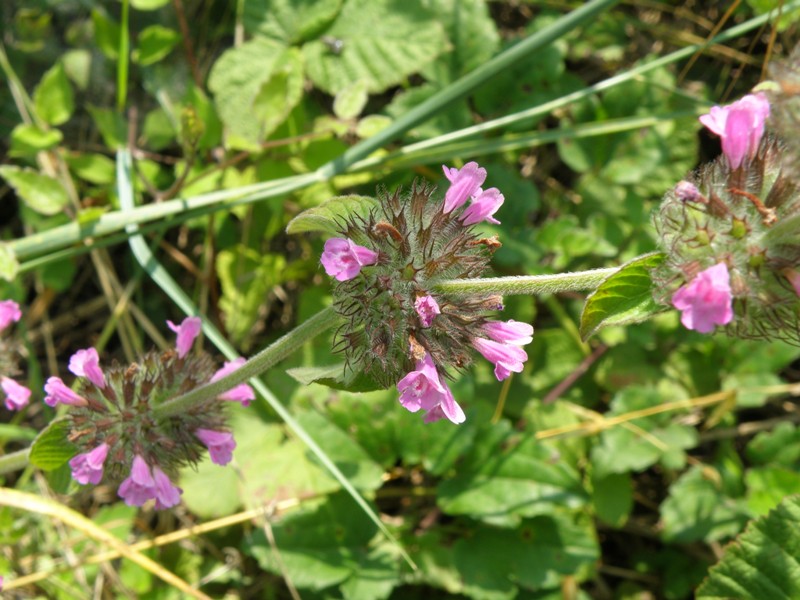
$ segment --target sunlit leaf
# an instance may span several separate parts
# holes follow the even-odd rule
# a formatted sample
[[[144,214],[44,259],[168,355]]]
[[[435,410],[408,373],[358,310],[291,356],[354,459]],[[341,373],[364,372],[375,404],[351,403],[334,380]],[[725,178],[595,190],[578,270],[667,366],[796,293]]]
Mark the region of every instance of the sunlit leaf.
[[[319,206],[308,209],[292,219],[287,226],[287,233],[294,234],[309,232],[321,232],[335,234],[340,230],[336,223],[344,223],[351,215],[367,215],[370,209],[376,206],[378,201],[374,198],[366,196],[349,195],[334,197]]]
[[[34,92],[33,98],[38,116],[51,125],[58,125],[68,121],[74,109],[74,97],[71,85],[61,62],[58,62],[46,72]]]
[[[52,422],[40,433],[32,444],[29,460],[31,464],[40,469],[47,471],[56,470],[78,453],[76,447],[68,441],[67,436],[70,430],[69,423],[64,419],[59,419]]]
[[[0,177],[4,178],[15,190],[17,194],[24,203],[33,210],[44,215],[54,215],[61,212],[68,203],[68,197],[66,191],[59,181],[51,177],[39,173],[31,169],[23,169],[9,165],[2,165],[0,169]]]

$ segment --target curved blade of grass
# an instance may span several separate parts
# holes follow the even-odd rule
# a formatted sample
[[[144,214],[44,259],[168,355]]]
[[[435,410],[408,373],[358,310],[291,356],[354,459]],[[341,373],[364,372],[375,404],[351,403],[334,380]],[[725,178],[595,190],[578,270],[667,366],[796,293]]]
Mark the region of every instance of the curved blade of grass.
[[[121,541],[112,534],[96,525],[89,519],[58,502],[35,495],[7,488],[0,488],[0,505],[17,508],[22,510],[57,519],[66,525],[82,533],[87,537],[110,547],[124,557],[130,560],[188,596],[203,600],[211,600],[210,597],[192,587],[186,582],[151,559],[137,552]],[[8,590],[14,587],[14,580],[4,582],[4,589]]]
[[[252,378],[250,383],[299,439],[303,441],[326,468],[386,537],[397,549],[412,569],[416,570],[416,565],[399,542],[388,529],[375,512],[339,469],[308,433],[300,425],[260,379]],[[197,309],[192,302],[167,271],[157,260],[142,236],[137,231],[137,225],[129,224],[126,228],[131,235],[129,244],[136,259],[142,267],[176,305],[188,315],[196,314]],[[125,149],[119,149],[117,153],[117,181],[119,202],[123,212],[133,209],[134,203],[131,175],[131,153]],[[203,331],[216,347],[230,360],[238,356],[235,350],[212,324],[203,318]],[[316,327],[316,333],[323,332],[325,328]]]

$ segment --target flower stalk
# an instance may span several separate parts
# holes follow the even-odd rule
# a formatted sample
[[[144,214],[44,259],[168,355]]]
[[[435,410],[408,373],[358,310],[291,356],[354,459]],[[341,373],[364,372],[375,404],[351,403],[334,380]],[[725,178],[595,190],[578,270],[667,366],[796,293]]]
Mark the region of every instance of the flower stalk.
[[[433,290],[442,293],[461,295],[469,295],[477,293],[490,293],[500,295],[540,295],[571,291],[581,291],[592,290],[610,276],[619,270],[618,267],[613,267],[576,272],[542,275],[468,279],[457,279],[440,282],[433,286]]]

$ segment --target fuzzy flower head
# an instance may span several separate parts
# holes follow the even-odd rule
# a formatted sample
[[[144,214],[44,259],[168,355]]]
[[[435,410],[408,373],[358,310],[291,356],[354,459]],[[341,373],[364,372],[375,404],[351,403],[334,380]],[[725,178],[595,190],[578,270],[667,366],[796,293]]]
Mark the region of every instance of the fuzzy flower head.
[[[5,405],[8,410],[19,410],[25,407],[29,402],[31,394],[31,390],[8,377],[2,376],[0,379],[0,387],[5,395]]]
[[[188,354],[194,341],[199,334],[202,328],[202,320],[198,317],[186,317],[178,326],[168,320],[167,325],[171,330],[177,334],[176,347],[178,353],[178,357],[182,359]]]
[[[418,361],[415,370],[410,372],[397,383],[397,388],[400,393],[400,403],[411,412],[416,412],[421,409],[432,415],[431,419],[426,418],[426,422],[437,420],[443,416],[457,424],[464,422],[465,416],[461,408],[454,399],[452,394],[446,384],[441,381],[435,365],[430,355],[426,354],[423,359]]]
[[[19,321],[21,317],[21,312],[18,304],[12,300],[4,300],[0,302],[0,331],[2,331],[12,323]]]
[[[352,279],[358,275],[364,266],[375,264],[378,259],[378,254],[365,246],[361,246],[346,238],[330,238],[325,243],[323,253],[321,257],[321,262],[327,274],[340,281],[344,281]]]
[[[752,158],[758,147],[764,132],[765,124],[770,112],[770,103],[763,93],[748,95],[725,107],[716,106],[712,107],[709,113],[698,118],[702,124],[721,138],[723,153],[726,157],[731,169],[738,169],[744,160]]]
[[[704,333],[711,333],[715,327],[728,324],[733,319],[732,300],[729,271],[724,263],[719,263],[700,272],[690,282],[679,289],[672,298],[672,305],[682,312],[681,320],[682,324],[689,329]]]

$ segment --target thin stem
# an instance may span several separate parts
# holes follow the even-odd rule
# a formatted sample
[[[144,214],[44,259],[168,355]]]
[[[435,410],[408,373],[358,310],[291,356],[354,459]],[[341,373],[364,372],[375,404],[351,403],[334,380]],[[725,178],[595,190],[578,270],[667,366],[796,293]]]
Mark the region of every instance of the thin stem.
[[[29,464],[30,448],[25,449],[0,456],[0,475],[25,468]]]
[[[277,340],[246,362],[243,366],[232,373],[214,382],[193,390],[154,408],[153,413],[161,417],[179,414],[198,402],[209,398],[213,398],[237,385],[242,383],[257,375],[262,373],[286,357],[305,343],[330,328],[338,322],[339,316],[329,307],[324,309]]]
[[[619,267],[612,267],[578,272],[572,272],[549,275],[520,276],[489,278],[448,280],[435,285],[434,290],[443,293],[462,295],[467,295],[479,293],[491,293],[501,295],[509,295],[552,294],[561,292],[593,290],[607,278],[618,271]]]

